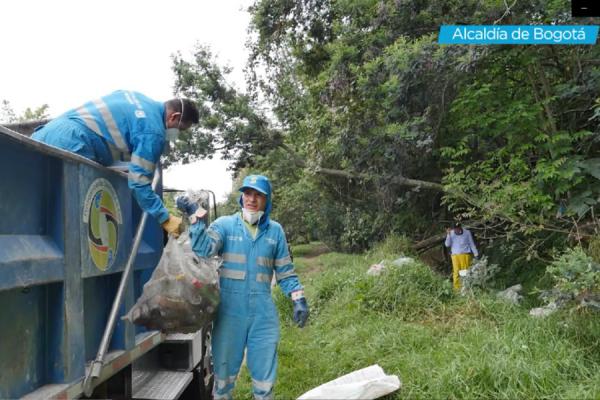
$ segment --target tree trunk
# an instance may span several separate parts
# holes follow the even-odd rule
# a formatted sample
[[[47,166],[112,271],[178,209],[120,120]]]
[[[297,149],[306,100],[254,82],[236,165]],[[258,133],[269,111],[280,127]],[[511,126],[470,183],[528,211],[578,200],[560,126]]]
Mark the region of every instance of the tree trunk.
[[[399,176],[392,179],[390,183],[395,185],[414,188],[421,188],[439,191],[443,191],[443,187],[440,183],[413,179],[412,179]],[[325,175],[339,177],[350,180],[352,179],[369,180],[373,177],[371,175],[359,173],[357,174],[342,170],[319,167],[313,168],[316,173]],[[292,161],[298,166],[302,168],[307,167],[306,162],[299,157],[290,147],[285,144],[281,144],[281,147],[292,157]]]
[[[425,250],[444,241],[446,237],[447,234],[445,232],[437,235],[435,235],[415,244],[413,248],[418,251],[421,250]]]

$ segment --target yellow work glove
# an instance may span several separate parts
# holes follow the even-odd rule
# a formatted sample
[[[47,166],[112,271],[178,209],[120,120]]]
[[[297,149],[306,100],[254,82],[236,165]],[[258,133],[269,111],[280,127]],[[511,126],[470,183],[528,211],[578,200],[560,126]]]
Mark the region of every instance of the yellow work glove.
[[[172,234],[175,238],[179,237],[181,224],[182,224],[182,218],[170,214],[168,220],[162,223],[162,227],[167,233]]]

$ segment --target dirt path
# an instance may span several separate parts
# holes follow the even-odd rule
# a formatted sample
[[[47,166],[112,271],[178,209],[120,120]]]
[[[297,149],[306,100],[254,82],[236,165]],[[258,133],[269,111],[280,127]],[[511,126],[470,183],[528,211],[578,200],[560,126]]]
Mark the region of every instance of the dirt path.
[[[312,248],[311,247],[311,251],[304,255],[303,254],[303,258],[308,259],[316,258],[317,257],[323,254],[331,252],[331,249],[326,245],[322,243],[320,243]]]
[[[319,260],[318,257],[323,254],[331,252],[331,249],[324,244],[320,244],[310,249],[310,252],[297,257],[297,260],[304,265],[304,269],[303,274],[308,276],[320,272],[324,266]]]

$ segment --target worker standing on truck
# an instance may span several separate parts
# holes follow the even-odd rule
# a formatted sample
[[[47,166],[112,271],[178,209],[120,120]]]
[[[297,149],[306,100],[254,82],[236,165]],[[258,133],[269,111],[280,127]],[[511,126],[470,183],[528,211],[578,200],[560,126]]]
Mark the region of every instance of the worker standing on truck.
[[[269,218],[272,207],[272,188],[267,176],[251,175],[245,178],[240,189],[241,195],[239,201],[242,212],[219,218],[206,228],[202,218],[207,212],[184,196],[176,200],[178,208],[191,216],[190,236],[193,250],[201,257],[219,255],[223,257],[223,265],[219,272],[220,278],[221,301],[214,324],[212,344],[215,378],[212,397],[216,400],[230,399],[244,355],[247,348],[247,364],[252,380],[254,399],[273,399],[277,364],[277,347],[279,340],[279,323],[277,311],[271,295],[271,281],[274,272],[277,282],[286,296],[290,297],[293,303],[293,320],[302,328],[306,322],[309,312],[303,289],[295,272],[288,250],[287,242],[281,225]]]
[[[163,103],[152,100],[139,92],[119,90],[108,95],[88,102],[63,114],[35,131],[32,138],[45,143],[80,155],[106,166],[122,161],[129,161],[128,184],[141,208],[157,220],[167,232],[177,236],[182,218],[169,214],[160,197],[151,188],[152,177],[161,155],[169,141],[174,142],[177,138],[180,130],[186,130],[199,121],[199,113],[194,103],[188,99],[174,98]]]

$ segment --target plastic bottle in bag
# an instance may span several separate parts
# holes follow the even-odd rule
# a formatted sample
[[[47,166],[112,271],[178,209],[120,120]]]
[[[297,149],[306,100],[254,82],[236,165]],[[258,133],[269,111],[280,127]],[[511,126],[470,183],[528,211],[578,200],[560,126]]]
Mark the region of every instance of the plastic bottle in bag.
[[[219,257],[207,258],[197,256],[192,250],[188,231],[182,233],[178,239],[170,237],[159,262],[149,281],[144,285],[143,293],[132,308],[123,318],[135,324],[142,325],[150,329],[156,329],[168,333],[187,333],[194,332],[208,325],[214,318],[219,302],[219,279],[217,271],[223,261]]]

